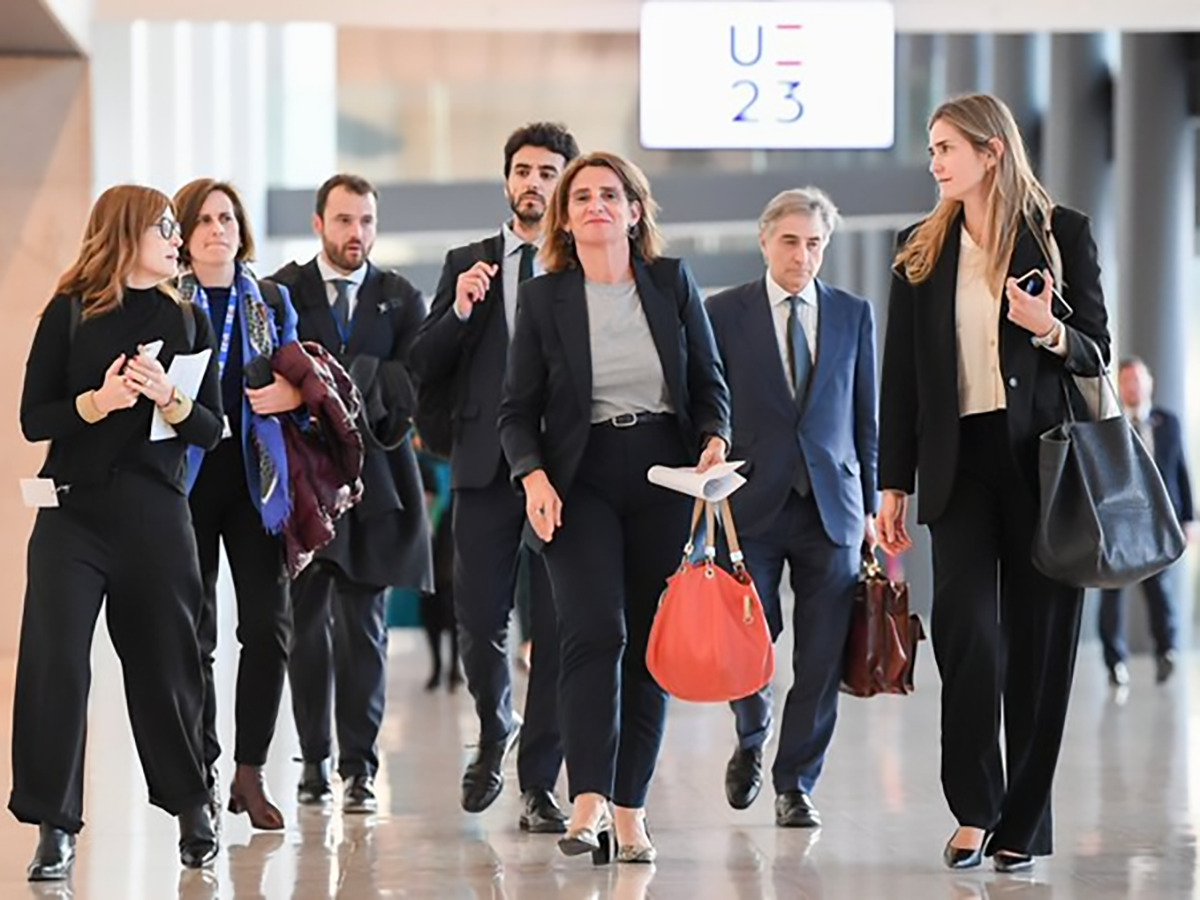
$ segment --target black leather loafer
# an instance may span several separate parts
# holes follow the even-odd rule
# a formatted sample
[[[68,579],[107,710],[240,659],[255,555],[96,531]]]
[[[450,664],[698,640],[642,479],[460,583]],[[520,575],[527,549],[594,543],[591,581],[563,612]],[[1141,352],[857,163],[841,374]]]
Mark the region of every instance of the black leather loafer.
[[[725,790],[728,803],[733,808],[739,810],[747,809],[755,800],[759,794],[763,783],[763,753],[762,746],[745,749],[739,748],[735,750],[728,763],[725,776]]]
[[[462,779],[461,807],[471,813],[483,812],[497,799],[503,789],[505,782],[503,768],[506,757],[517,742],[520,726],[515,725],[508,737],[499,741],[481,742],[475,757],[467,767]]]
[[[943,861],[947,868],[954,870],[962,870],[975,868],[981,865],[984,855],[983,844],[976,848],[959,848],[947,843],[943,853]]]
[[[219,841],[207,802],[193,809],[183,812],[178,816],[180,836],[179,845],[181,864],[188,868],[195,869],[206,866],[215,859],[219,851]]]
[[[297,788],[297,802],[302,805],[323,805],[332,799],[330,762],[326,759],[319,762],[304,762],[301,779]]]
[[[777,826],[782,827],[815,828],[821,826],[821,817],[810,796],[805,791],[788,791],[777,795],[775,803],[775,817]]]
[[[343,812],[355,814],[373,813],[377,811],[378,805],[374,790],[372,777],[364,774],[351,776],[346,783],[343,800]]]
[[[75,859],[75,835],[43,822],[39,827],[39,840],[34,857],[27,869],[28,880],[32,882],[63,881],[70,877]]]
[[[521,830],[531,833],[550,834],[565,834],[567,830],[567,818],[551,791],[543,789],[528,789],[522,795],[522,811],[519,818],[519,826]]]

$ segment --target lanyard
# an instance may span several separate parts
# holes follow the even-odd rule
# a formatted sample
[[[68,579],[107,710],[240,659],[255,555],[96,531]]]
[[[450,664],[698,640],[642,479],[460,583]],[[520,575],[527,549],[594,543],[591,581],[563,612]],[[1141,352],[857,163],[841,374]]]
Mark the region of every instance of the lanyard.
[[[223,375],[230,349],[237,306],[238,286],[235,278],[235,284],[231,287],[218,354],[218,365],[219,379],[223,378]],[[210,307],[204,287],[197,285],[197,298],[201,307],[211,320],[212,316]]]

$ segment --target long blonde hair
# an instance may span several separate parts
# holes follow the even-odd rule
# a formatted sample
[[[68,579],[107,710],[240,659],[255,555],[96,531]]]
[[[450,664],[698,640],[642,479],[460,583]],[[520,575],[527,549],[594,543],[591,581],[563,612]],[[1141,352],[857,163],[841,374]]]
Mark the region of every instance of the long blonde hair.
[[[92,208],[77,259],[61,276],[56,289],[57,294],[79,295],[82,305],[82,318],[88,318],[109,312],[120,306],[124,295],[125,283],[136,270],[141,240],[146,230],[154,226],[163,214],[172,210],[171,200],[166,194],[149,187],[128,184],[111,187],[102,193]],[[164,283],[164,292],[176,299],[174,291]]]
[[[930,118],[928,128],[941,120],[954,127],[979,152],[993,153],[989,141],[998,140],[1003,147],[996,164],[985,174],[986,206],[986,250],[991,268],[989,274],[994,282],[1002,279],[1022,224],[1030,228],[1048,260],[1051,255],[1045,232],[1054,203],[1034,174],[1016,122],[1009,108],[1002,100],[988,94],[972,94],[954,98],[940,105]],[[894,266],[912,284],[922,283],[930,277],[945,244],[946,238],[962,207],[961,201],[941,199],[927,218],[917,225],[895,257]]]
[[[568,164],[558,183],[546,215],[546,239],[542,254],[546,271],[555,272],[579,266],[579,261],[573,239],[566,227],[569,220],[568,208],[571,186],[580,171],[588,167],[603,167],[613,171],[621,182],[628,202],[638,204],[641,215],[630,236],[633,252],[647,262],[652,262],[661,256],[665,248],[665,241],[656,223],[656,215],[659,208],[651,193],[649,181],[637,165],[614,153],[597,151],[576,158]]]

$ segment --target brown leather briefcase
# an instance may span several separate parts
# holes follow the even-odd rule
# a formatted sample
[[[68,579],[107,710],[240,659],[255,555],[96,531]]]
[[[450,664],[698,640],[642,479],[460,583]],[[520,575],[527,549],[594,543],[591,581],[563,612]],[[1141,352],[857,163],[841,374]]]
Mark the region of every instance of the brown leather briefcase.
[[[862,574],[856,590],[850,627],[844,652],[841,691],[860,697],[870,697],[879,694],[910,694],[914,689],[914,669],[918,643],[926,636],[920,617],[909,612],[909,592],[907,583],[890,581],[871,551],[864,545]]]

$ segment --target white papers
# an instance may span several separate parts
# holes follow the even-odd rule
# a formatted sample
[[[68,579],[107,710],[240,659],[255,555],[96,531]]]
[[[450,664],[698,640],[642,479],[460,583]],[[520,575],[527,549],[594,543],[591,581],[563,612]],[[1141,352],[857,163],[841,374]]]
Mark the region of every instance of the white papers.
[[[718,502],[725,499],[742,486],[747,480],[735,471],[743,465],[745,461],[731,461],[714,466],[704,473],[697,473],[693,467],[684,467],[674,468],[655,465],[648,470],[647,477],[651,483],[710,502]]]
[[[45,478],[21,478],[20,485],[24,505],[29,508],[55,508],[59,506],[58,495],[54,480]]]
[[[197,395],[213,351],[207,348],[197,353],[175,355],[167,372],[168,379],[181,393],[194,400]],[[156,405],[153,415],[150,432],[150,441],[157,441],[169,439],[177,435],[175,430],[165,419]]]

